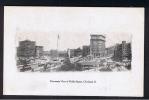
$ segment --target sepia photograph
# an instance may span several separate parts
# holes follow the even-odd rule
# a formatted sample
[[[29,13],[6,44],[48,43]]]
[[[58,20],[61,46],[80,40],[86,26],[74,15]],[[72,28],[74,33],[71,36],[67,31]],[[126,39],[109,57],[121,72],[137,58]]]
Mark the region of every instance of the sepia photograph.
[[[22,6],[5,6],[4,11],[4,84],[4,95],[38,95],[83,96],[119,96],[142,97],[143,94],[144,55],[144,8],[110,7],[48,7],[36,6],[32,7]]]

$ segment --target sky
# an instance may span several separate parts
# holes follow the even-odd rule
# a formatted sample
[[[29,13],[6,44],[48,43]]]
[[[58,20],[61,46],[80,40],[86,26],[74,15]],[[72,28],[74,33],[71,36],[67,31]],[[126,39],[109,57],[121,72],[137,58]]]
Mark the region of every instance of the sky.
[[[90,43],[90,35],[93,34],[102,34],[106,36],[106,47],[108,47],[117,44],[115,43],[120,43],[124,40],[130,43],[133,38],[134,33],[138,33],[142,31],[140,31],[144,26],[144,16],[142,16],[144,12],[144,8],[121,8],[91,7],[18,7],[13,7],[9,6],[4,8],[5,13],[4,16],[4,22],[6,31],[4,32],[11,32],[15,33],[15,37],[14,35],[16,46],[18,46],[18,41],[29,39],[30,40],[36,41],[36,44],[39,45],[44,46],[44,50],[56,49],[57,47],[57,37],[59,33],[59,49],[61,50],[65,50],[69,48],[76,48],[80,47],[84,45],[89,45]]]

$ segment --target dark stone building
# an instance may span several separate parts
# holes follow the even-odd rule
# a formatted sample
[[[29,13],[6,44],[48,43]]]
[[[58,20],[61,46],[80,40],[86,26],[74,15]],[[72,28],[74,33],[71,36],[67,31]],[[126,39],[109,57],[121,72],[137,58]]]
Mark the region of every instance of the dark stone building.
[[[74,50],[74,55],[75,57],[83,55],[82,54],[82,49],[80,48],[78,48]]]
[[[128,60],[132,60],[132,54],[131,47],[131,43],[128,43],[127,46],[127,56]]]
[[[19,46],[17,48],[17,56],[20,57],[35,57],[36,55],[36,50],[35,52],[36,46],[35,41],[25,40],[24,41],[20,41],[19,44]]]
[[[120,44],[116,44],[114,52],[113,60],[116,61],[122,61],[122,45]]]
[[[84,57],[90,54],[90,46],[83,46],[82,53],[83,58]]]
[[[126,60],[131,60],[131,43],[126,43],[126,41],[122,41],[122,44],[117,44],[115,47],[114,53],[113,60],[118,61],[122,61],[128,59]]]

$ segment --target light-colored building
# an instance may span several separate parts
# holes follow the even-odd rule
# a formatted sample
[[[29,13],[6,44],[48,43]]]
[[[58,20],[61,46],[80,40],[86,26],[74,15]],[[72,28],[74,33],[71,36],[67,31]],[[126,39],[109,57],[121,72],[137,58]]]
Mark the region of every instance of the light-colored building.
[[[43,46],[36,46],[36,56],[38,57],[43,56]]]
[[[69,59],[70,58],[74,57],[74,53],[75,49],[68,49],[67,51]]]
[[[105,53],[105,37],[106,36],[102,35],[93,34],[92,36],[91,34],[90,43],[90,55],[94,56],[95,57],[103,57]]]

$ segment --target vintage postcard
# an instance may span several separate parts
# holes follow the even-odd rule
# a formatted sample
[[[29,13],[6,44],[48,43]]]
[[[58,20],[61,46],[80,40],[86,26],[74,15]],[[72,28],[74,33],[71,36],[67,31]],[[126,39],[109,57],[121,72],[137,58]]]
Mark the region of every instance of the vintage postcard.
[[[143,97],[144,61],[144,8],[132,8],[88,7],[42,7],[6,6],[4,9],[4,95],[47,95],[76,96],[118,96]]]

